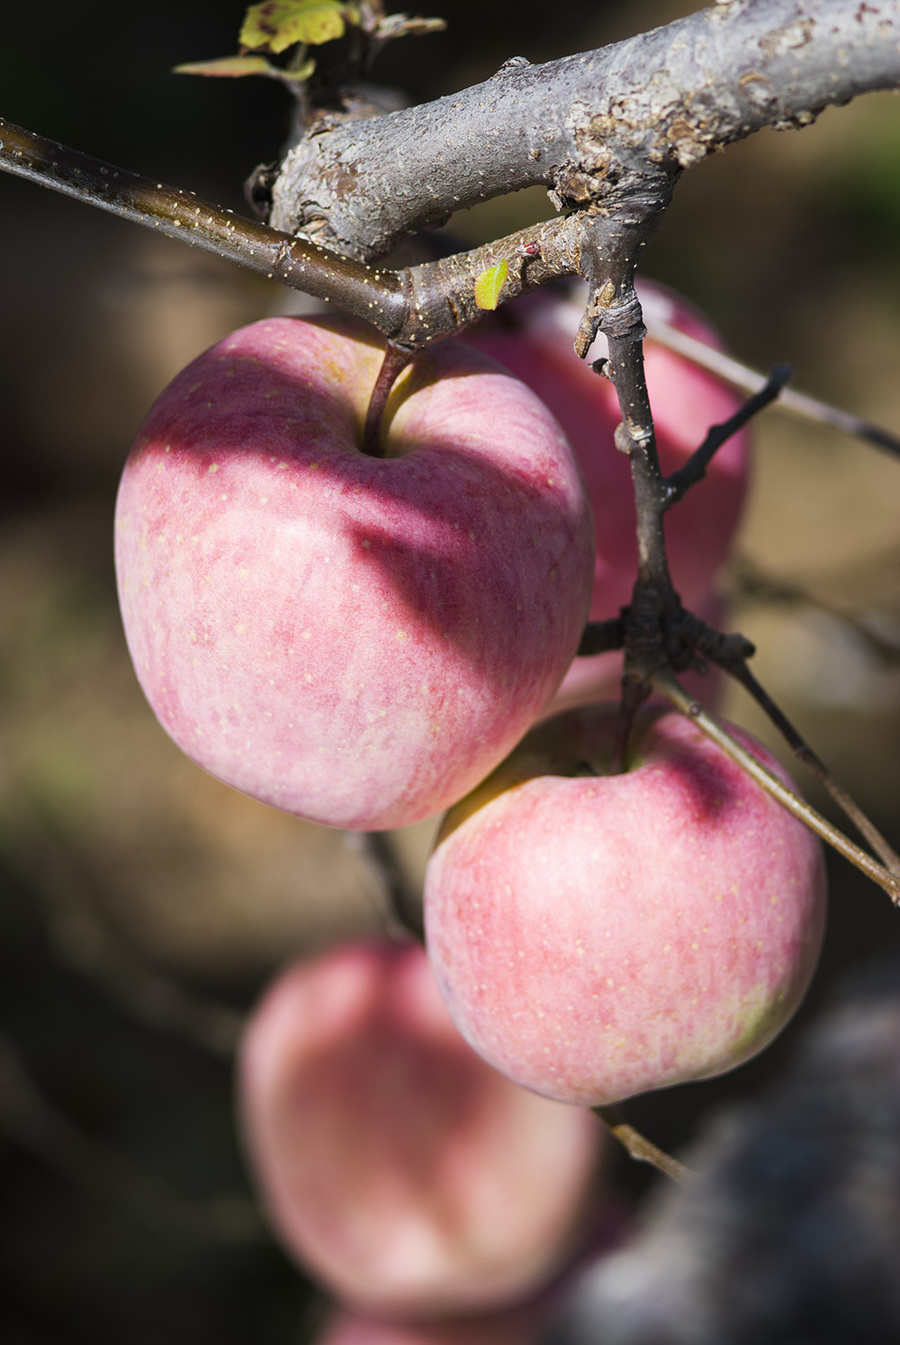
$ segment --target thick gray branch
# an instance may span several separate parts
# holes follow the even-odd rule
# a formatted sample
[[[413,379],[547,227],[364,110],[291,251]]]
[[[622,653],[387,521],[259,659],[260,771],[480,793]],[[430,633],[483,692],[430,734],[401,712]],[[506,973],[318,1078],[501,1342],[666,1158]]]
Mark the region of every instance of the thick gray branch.
[[[322,127],[292,150],[276,183],[271,224],[282,230],[305,233],[338,250],[368,260],[385,254],[400,238],[463,207],[534,184],[544,184],[562,207],[597,208],[604,214],[621,216],[640,197],[648,213],[666,200],[680,171],[717,149],[767,126],[779,129],[810,123],[826,106],[844,103],[863,91],[900,86],[900,0],[727,0],[664,27],[601,50],[537,66],[515,57],[486,82],[435,102],[376,118]]]

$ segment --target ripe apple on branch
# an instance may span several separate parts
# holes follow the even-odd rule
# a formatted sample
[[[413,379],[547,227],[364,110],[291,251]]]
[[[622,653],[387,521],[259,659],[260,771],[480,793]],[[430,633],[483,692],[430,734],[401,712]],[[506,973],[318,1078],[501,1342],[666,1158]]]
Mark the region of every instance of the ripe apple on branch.
[[[552,696],[576,652],[587,617],[593,564],[590,512],[568,444],[544,405],[522,384],[468,348],[447,342],[426,353],[395,384],[383,415],[379,458],[363,450],[366,407],[384,353],[374,336],[354,322],[275,319],[238,331],[193,363],[163,393],[140,431],[121,484],[116,513],[116,558],[124,625],[138,676],[158,717],[180,746],[212,773],[255,797],[317,822],[358,829],[395,828],[433,815],[468,791],[504,757]]]

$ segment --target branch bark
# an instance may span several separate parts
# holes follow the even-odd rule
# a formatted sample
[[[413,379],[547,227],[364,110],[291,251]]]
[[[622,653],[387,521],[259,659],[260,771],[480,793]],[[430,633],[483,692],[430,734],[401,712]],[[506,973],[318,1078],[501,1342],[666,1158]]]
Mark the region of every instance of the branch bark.
[[[895,0],[725,0],[674,23],[602,49],[535,66],[518,56],[506,62],[490,80],[432,103],[361,121],[322,123],[288,154],[273,190],[272,225],[291,233],[303,233],[341,252],[367,260],[385,255],[402,237],[426,225],[440,223],[455,210],[534,184],[544,184],[560,209],[593,208],[607,217],[666,202],[681,171],[714,152],[767,126],[782,129],[810,124],[827,105],[845,103],[861,92],[900,85],[900,4]]]

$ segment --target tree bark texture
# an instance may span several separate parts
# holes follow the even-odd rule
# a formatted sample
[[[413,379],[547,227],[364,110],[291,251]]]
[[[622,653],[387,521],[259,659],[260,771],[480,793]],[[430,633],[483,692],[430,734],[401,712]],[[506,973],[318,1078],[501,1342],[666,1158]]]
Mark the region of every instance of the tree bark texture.
[[[712,152],[765,127],[784,129],[809,124],[826,106],[845,103],[861,92],[900,85],[900,5],[897,0],[726,0],[676,22],[605,48],[537,66],[513,56],[490,80],[434,102],[363,121],[322,121],[288,154],[274,187],[271,225],[286,232],[303,233],[340,252],[367,261],[384,255],[411,231],[444,221],[453,211],[530,185],[543,184],[560,210],[591,209],[610,217],[664,206],[680,173]]]

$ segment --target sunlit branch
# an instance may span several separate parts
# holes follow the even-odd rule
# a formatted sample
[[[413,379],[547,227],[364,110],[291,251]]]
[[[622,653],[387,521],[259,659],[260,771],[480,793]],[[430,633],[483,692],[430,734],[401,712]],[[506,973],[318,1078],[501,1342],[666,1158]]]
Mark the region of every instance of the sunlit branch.
[[[651,313],[646,316],[647,333],[652,339],[719,377],[741,391],[756,394],[766,387],[767,377],[736,359],[660,320]],[[788,387],[783,387],[772,404],[773,408],[807,420],[824,424],[869,443],[895,456],[900,456],[900,436],[863,418]]]
[[[509,275],[504,287],[504,301],[553,279],[578,273],[583,222],[577,214],[531,226],[510,236],[457,255],[397,271],[371,267],[212,204],[194,194],[108,164],[0,120],[0,169],[231,261],[290,288],[329,302],[370,324],[399,345],[415,349],[444,338],[482,315],[475,298],[475,277],[502,259],[509,263]]]

